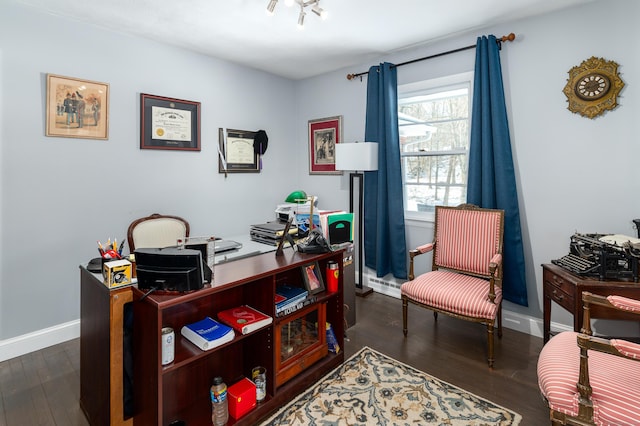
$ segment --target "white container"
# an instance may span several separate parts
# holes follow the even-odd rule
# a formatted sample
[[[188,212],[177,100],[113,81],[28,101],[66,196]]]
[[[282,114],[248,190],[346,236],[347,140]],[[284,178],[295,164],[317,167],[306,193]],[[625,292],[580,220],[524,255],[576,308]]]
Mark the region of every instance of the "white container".
[[[162,365],[166,365],[171,363],[174,361],[175,351],[174,345],[175,339],[174,330],[170,327],[163,327],[162,330]]]

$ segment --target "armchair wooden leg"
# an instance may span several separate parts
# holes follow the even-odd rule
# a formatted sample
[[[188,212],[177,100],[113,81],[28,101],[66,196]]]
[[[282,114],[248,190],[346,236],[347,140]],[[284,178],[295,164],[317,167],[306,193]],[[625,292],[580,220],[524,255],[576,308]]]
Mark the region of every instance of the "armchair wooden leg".
[[[490,368],[493,368],[494,360],[494,324],[492,323],[487,325],[488,339],[488,363]]]
[[[433,313],[434,319],[434,321],[437,321],[438,317],[438,312],[434,311]]]
[[[408,301],[407,297],[403,295],[402,298],[402,302],[403,322],[403,333],[406,338],[408,331],[407,327],[408,319],[407,317],[408,313]]]
[[[501,306],[500,309],[498,311],[498,336],[501,340],[502,336],[502,311]]]

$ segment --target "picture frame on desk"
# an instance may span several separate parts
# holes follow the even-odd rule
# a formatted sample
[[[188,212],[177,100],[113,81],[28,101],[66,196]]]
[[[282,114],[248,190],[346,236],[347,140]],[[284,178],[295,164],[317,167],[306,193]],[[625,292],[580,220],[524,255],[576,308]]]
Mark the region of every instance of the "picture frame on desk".
[[[308,124],[309,140],[309,174],[331,174],[340,175],[344,172],[336,170],[335,163],[335,145],[342,142],[342,116],[335,116],[319,119],[309,120]]]
[[[109,109],[109,84],[93,81],[51,74],[47,74],[46,126],[45,136],[58,137],[92,139],[108,139]]]
[[[200,102],[183,100],[141,93],[140,97],[141,115],[141,122],[140,149],[154,149],[196,151],[201,151],[200,124]]]
[[[309,294],[316,294],[321,292],[325,290],[325,286],[318,262],[314,262],[303,266],[302,269],[302,274],[305,288]]]

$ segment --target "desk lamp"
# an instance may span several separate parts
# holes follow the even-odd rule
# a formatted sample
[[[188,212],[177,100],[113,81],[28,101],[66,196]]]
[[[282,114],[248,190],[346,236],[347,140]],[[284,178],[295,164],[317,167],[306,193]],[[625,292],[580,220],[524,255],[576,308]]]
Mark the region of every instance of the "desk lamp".
[[[363,285],[363,252],[362,248],[363,222],[362,218],[363,204],[363,184],[364,176],[363,171],[374,171],[378,170],[378,143],[374,142],[357,142],[353,143],[342,143],[336,144],[335,153],[336,160],[335,165],[335,170],[347,171],[351,171],[350,176],[349,197],[350,213],[354,213],[353,198],[354,200],[354,180],[358,178],[358,209],[357,216],[358,234],[357,238],[358,280],[356,284],[356,295],[363,297],[371,293],[372,289]]]

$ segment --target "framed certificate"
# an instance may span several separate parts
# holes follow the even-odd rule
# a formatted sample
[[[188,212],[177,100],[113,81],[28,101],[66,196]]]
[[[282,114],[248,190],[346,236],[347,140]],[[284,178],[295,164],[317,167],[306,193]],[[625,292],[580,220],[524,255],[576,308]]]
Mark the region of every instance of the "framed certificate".
[[[232,129],[227,129],[219,128],[219,173],[260,172],[259,163],[259,155],[255,152],[254,143],[256,132]]]
[[[196,102],[176,99],[145,94],[141,94],[141,132],[140,149],[159,149],[201,151],[200,139],[200,103]]]

